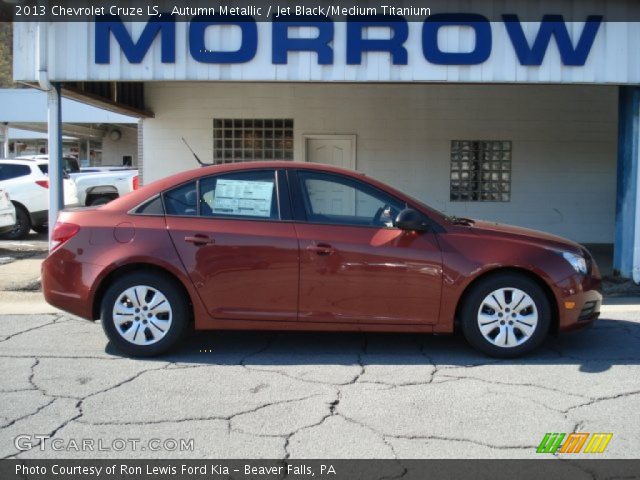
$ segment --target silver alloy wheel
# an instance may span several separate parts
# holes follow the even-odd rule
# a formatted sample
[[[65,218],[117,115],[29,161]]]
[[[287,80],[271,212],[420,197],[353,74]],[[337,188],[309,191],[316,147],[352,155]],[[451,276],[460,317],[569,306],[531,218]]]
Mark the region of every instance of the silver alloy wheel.
[[[144,285],[138,285],[127,289],[118,296],[113,308],[112,317],[117,332],[127,341],[136,345],[150,345],[158,342],[165,336],[171,327],[172,317],[172,309],[169,301],[163,293],[152,287]]]
[[[507,287],[498,289],[487,295],[480,305],[477,316],[478,326],[483,337],[493,345],[503,348],[510,348],[518,346],[529,340],[536,330],[538,322],[538,311],[534,301],[528,294],[521,290]]]

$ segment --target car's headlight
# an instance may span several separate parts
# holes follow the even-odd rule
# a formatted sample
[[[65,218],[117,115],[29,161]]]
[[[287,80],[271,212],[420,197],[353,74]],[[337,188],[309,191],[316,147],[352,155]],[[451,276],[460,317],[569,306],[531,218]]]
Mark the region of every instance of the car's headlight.
[[[587,270],[587,264],[585,258],[580,255],[564,251],[562,254],[563,258],[571,265],[576,272],[586,276]]]

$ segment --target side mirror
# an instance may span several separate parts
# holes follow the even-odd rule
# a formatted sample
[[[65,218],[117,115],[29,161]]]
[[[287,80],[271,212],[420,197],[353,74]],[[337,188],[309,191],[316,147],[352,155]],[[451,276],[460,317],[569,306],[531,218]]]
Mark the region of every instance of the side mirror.
[[[407,208],[399,212],[394,222],[394,226],[400,229],[410,231],[426,231],[430,228],[425,216],[415,210]]]

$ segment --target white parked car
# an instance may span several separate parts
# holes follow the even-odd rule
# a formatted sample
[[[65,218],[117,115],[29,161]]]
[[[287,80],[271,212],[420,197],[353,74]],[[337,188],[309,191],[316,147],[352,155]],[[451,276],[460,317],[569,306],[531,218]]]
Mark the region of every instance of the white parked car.
[[[139,182],[138,170],[130,167],[116,166],[88,167],[80,168],[77,160],[73,157],[63,157],[63,169],[76,184],[79,204],[85,206],[105,204],[138,188]],[[34,159],[42,161],[48,161],[48,155],[39,155],[31,157],[20,157]]]
[[[9,194],[4,190],[0,188],[0,234],[9,232],[13,229],[16,223],[16,212],[15,208],[13,204],[10,200]]]
[[[12,160],[0,160],[0,187],[8,192],[16,211],[16,222],[14,228],[2,236],[7,239],[17,239],[24,238],[32,229],[39,233],[45,232],[47,228],[49,197],[48,161],[39,160],[10,159]],[[70,178],[64,178],[63,183],[65,207],[78,206],[78,199],[76,185]]]

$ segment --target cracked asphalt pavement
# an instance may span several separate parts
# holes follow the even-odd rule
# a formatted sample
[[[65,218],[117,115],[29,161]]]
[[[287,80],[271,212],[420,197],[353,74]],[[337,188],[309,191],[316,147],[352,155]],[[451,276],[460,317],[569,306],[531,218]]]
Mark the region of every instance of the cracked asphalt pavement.
[[[631,308],[608,314],[590,330],[549,339],[537,353],[522,359],[498,360],[478,355],[459,337],[421,335],[239,332],[196,332],[171,354],[155,359],[124,358],[108,344],[100,325],[64,315],[0,315],[0,457],[23,458],[165,458],[538,458],[535,449],[546,432],[614,432],[605,458],[635,458],[640,438],[640,310]],[[115,439],[140,439],[142,447],[151,439],[194,439],[192,451],[152,451],[143,448],[84,452],[66,449],[70,442],[89,438],[111,446]],[[13,438],[22,434],[44,434],[60,440],[63,450],[41,449],[38,440],[26,451],[17,450]]]

